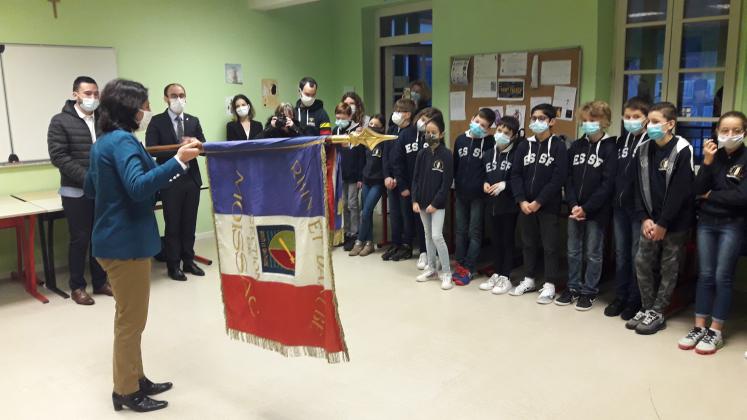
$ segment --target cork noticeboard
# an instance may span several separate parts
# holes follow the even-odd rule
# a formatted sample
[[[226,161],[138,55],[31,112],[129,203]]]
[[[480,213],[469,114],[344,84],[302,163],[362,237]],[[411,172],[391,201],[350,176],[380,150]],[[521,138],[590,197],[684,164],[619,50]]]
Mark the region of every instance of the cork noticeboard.
[[[449,121],[449,134],[453,141],[458,134],[467,130],[472,117],[482,107],[502,107],[503,115],[513,115],[506,112],[507,106],[514,110],[524,108],[524,127],[528,136],[533,134],[528,129],[533,98],[549,97],[551,105],[557,94],[559,99],[565,94],[566,106],[557,108],[563,113],[556,120],[553,131],[557,134],[565,135],[568,140],[576,139],[578,120],[576,113],[579,95],[582,51],[580,47],[562,49],[498,53],[452,56],[450,64],[457,60],[469,60],[466,81],[462,77],[462,83],[453,83],[460,78],[452,76],[450,83],[450,97],[457,92],[464,92],[464,119]],[[493,89],[490,80],[492,76],[486,74],[485,68],[491,68],[483,65],[480,78],[475,73],[475,62],[478,56],[488,57],[490,55],[497,55],[497,74],[495,74],[495,97],[473,97],[476,79],[480,79],[478,89]],[[526,53],[526,70],[521,75],[521,60],[514,60]],[[513,100],[500,99],[499,94],[503,97],[516,96]],[[450,118],[454,118],[454,110],[450,108]],[[508,74],[502,75],[501,66]],[[523,80],[523,93],[520,89]],[[573,96],[568,95],[575,89]],[[503,63],[502,56],[507,60]],[[509,64],[513,66],[509,71]],[[513,62],[508,58],[514,58]]]

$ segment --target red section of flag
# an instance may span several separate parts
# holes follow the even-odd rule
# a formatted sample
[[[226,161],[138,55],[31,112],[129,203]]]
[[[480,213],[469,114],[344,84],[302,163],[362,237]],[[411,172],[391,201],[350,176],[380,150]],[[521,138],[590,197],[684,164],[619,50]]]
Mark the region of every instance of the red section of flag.
[[[227,328],[289,346],[315,347],[322,348],[328,353],[336,353],[345,351],[340,327],[336,315],[335,301],[331,290],[326,290],[320,285],[297,287],[284,283],[259,281],[247,276],[221,274]]]
[[[334,171],[336,159],[337,147],[333,145],[325,145],[326,165],[326,186],[327,192],[326,196],[328,203],[328,216],[327,216],[330,232],[335,232],[335,216],[336,212],[335,191],[335,173]]]

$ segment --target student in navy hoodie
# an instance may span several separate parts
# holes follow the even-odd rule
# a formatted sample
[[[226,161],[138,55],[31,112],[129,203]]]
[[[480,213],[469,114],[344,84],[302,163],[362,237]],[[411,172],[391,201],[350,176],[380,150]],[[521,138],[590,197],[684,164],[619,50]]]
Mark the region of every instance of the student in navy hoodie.
[[[363,145],[341,147],[341,166],[343,182],[343,223],[345,236],[344,243],[344,251],[351,251],[357,238],[360,214],[359,193],[362,186],[362,171],[365,161],[365,151]],[[334,134],[341,135],[348,134],[357,130],[360,126],[352,120],[353,113],[351,106],[341,101],[335,108],[335,123]]]
[[[413,120],[417,129],[417,140],[421,146],[421,149],[427,146],[427,142],[425,141],[426,123],[437,116],[441,116],[443,118],[441,111],[439,109],[431,107],[427,107],[418,112]],[[421,219],[415,213],[415,233],[419,250],[419,257],[416,266],[419,270],[424,270],[427,264],[427,250],[423,227]]]
[[[301,136],[314,136],[327,135],[331,134],[331,125],[329,117],[327,113],[324,109],[323,102],[316,98],[318,87],[316,80],[310,77],[304,77],[299,83],[299,99],[296,104],[295,117],[300,123]]]
[[[455,140],[453,153],[456,200],[455,208],[456,218],[455,234],[456,238],[455,251],[455,266],[453,278],[455,284],[461,286],[468,285],[475,273],[477,260],[481,249],[483,229],[484,191],[483,193],[482,162],[484,152],[494,147],[494,137],[488,133],[496,118],[494,111],[488,108],[481,108],[471,121],[469,129],[464,133],[460,134]]]
[[[507,293],[511,288],[510,274],[513,268],[513,255],[515,244],[515,230],[517,217],[519,209],[513,197],[510,184],[510,177],[517,145],[521,141],[519,137],[519,122],[516,118],[509,116],[503,116],[496,124],[496,130],[494,135],[495,146],[484,154],[483,161],[483,190],[485,194],[486,212],[492,223],[491,239],[493,246],[493,257],[495,273],[485,282],[480,285],[481,290],[488,290],[497,295]]]
[[[567,152],[564,139],[553,134],[551,130],[556,120],[556,110],[551,104],[540,104],[532,108],[529,127],[535,135],[518,145],[512,169],[511,182],[514,197],[520,208],[519,221],[523,246],[523,254],[526,271],[525,278],[509,293],[514,296],[520,296],[527,292],[536,290],[537,260],[540,247],[544,250],[544,262],[545,282],[537,299],[539,304],[548,304],[553,301],[555,294],[555,285],[561,273],[560,266],[560,211],[562,195],[561,191],[567,177]]]
[[[406,153],[406,147],[412,150],[417,142],[417,130],[412,121],[415,104],[411,99],[399,99],[394,105],[394,111],[392,115],[392,121],[394,125],[390,127],[390,134],[397,135],[397,139],[388,146],[388,165],[384,168],[385,184],[388,191],[389,218],[391,226],[392,240],[392,246],[382,255],[382,259],[396,261],[412,258],[412,243],[414,235],[413,219],[411,210],[412,206],[410,186],[411,181],[408,166],[408,160],[412,158],[413,164],[417,152]]]
[[[632,318],[640,308],[640,293],[635,275],[634,258],[637,252],[641,229],[640,222],[635,218],[634,203],[634,194],[637,163],[636,156],[639,145],[648,140],[645,135],[646,118],[651,104],[642,98],[635,97],[630,99],[624,104],[623,119],[624,130],[622,134],[617,140],[618,160],[613,203],[613,215],[616,271],[615,276],[615,298],[604,310],[605,315],[611,317],[619,316],[626,321]]]
[[[443,229],[445,218],[445,210],[453,177],[451,155],[444,143],[444,131],[445,125],[440,112],[426,123],[425,137],[428,145],[418,153],[416,163],[412,185],[413,204],[412,209],[422,220],[425,230],[428,259],[428,264],[422,273],[415,278],[419,282],[425,282],[437,277],[441,282],[441,288],[446,291],[453,287],[448,250],[443,233]]]
[[[611,201],[614,191],[617,160],[616,138],[608,135],[606,131],[611,122],[611,110],[608,104],[602,101],[593,101],[583,105],[578,113],[581,119],[584,135],[572,144],[568,153],[569,172],[565,188],[565,193],[570,212],[568,223],[568,284],[566,290],[554,300],[556,305],[565,306],[575,303],[575,309],[581,311],[590,311],[599,291],[598,285],[601,278],[605,230],[609,222],[612,210]]]

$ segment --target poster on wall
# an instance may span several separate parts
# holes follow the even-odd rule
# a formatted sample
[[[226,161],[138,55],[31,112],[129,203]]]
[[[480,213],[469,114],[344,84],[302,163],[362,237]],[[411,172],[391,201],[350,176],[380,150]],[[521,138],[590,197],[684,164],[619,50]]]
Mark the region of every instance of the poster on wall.
[[[496,119],[491,128],[495,128],[497,126],[496,124],[504,115],[504,107],[502,106],[490,106],[489,109],[493,110],[496,116]]]
[[[500,101],[520,101],[524,99],[525,81],[522,79],[498,79],[497,98]]]
[[[241,64],[233,64],[225,63],[225,82],[228,84],[243,84],[243,73]]]
[[[496,97],[497,91],[497,84],[496,82],[498,70],[498,54],[474,55],[473,84],[473,98],[489,98]]]
[[[573,87],[563,86],[555,86],[552,105],[556,108],[558,119],[569,121],[573,119],[574,115],[577,88]]]
[[[453,59],[452,63],[451,72],[451,84],[459,86],[467,86],[468,82],[468,74],[469,58],[463,58],[461,59]]]
[[[571,83],[571,60],[555,60],[553,61],[544,61],[541,63],[540,76],[540,81],[541,85],[567,85]]]
[[[277,80],[273,79],[261,79],[261,93],[262,97],[263,107],[272,109],[276,108],[279,104],[278,93],[278,84]]]
[[[465,120],[466,118],[465,104],[466,100],[466,92],[462,91],[458,92],[450,92],[450,120],[454,121],[458,121]]]
[[[521,52],[517,53],[505,53],[500,55],[500,77],[511,76],[525,76],[527,72],[527,58],[528,54],[525,52]]]
[[[505,105],[505,116],[511,116],[519,120],[519,126],[524,129],[525,125],[526,105],[521,104],[515,105]]]

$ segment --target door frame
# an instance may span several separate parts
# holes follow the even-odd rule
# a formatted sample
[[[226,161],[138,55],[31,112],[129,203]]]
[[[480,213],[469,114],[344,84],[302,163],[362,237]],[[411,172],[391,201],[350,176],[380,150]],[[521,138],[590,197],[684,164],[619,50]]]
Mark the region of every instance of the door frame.
[[[407,46],[393,46],[383,47],[383,55],[385,56],[384,75],[384,80],[393,80],[394,74],[394,64],[390,57],[397,55],[419,55],[423,54],[424,50],[428,50],[432,58],[432,46],[428,45],[409,45]],[[393,96],[391,91],[387,91],[384,95],[384,115],[389,116],[393,110]],[[378,77],[379,81],[381,81],[381,77]]]

